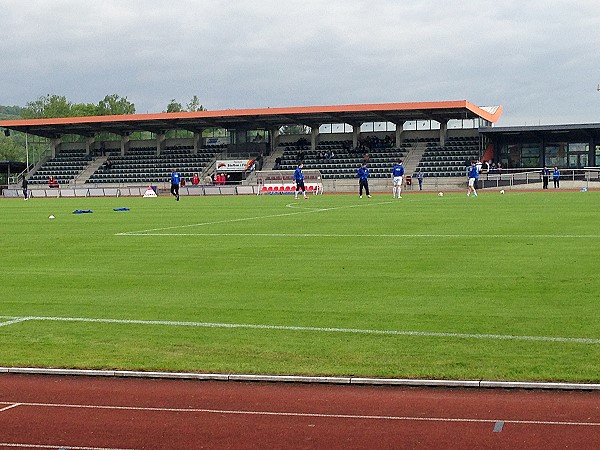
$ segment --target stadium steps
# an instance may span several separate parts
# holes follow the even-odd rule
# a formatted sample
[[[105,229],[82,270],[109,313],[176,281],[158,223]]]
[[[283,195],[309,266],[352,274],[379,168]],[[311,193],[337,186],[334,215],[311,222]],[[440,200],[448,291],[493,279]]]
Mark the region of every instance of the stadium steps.
[[[75,185],[82,184],[86,183],[89,178],[105,163],[109,156],[102,156],[104,157],[99,157],[90,163],[83,172],[82,172],[69,183],[69,187],[74,187]]]
[[[426,143],[420,142],[414,145],[413,147],[409,147],[409,151],[404,160],[405,174],[410,175],[414,174],[416,169],[424,154],[427,149]]]

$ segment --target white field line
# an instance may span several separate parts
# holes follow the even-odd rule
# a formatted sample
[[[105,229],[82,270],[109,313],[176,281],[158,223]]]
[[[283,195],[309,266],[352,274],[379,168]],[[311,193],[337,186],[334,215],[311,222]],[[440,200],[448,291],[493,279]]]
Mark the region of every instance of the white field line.
[[[128,232],[116,233],[117,236],[142,235],[151,235],[148,233],[170,230],[205,226],[212,225],[232,223],[281,217],[330,211],[340,209],[354,208],[364,206],[372,206],[390,203],[392,202],[379,202],[375,203],[365,203],[358,205],[351,205],[338,207],[311,209],[305,209],[298,211],[260,216],[255,216],[233,219],[215,221],[184,225],[159,228]]]
[[[348,234],[326,233],[168,233],[153,230],[147,231],[119,233],[116,235],[125,236],[200,236],[221,237],[225,236],[240,237],[284,237],[297,238],[299,237],[320,238],[324,237],[335,238],[439,238],[470,239],[485,238],[500,238],[504,239],[508,238],[529,239],[600,239],[600,235],[563,235],[541,234],[530,235],[526,234]]]
[[[265,416],[340,419],[373,420],[384,420],[438,422],[488,423],[495,424],[497,419],[450,418],[438,417],[420,417],[387,415],[339,414],[275,411],[241,410],[233,410],[198,408],[172,408],[150,407],[124,406],[68,404],[42,403],[30,402],[32,403],[20,403],[21,406],[55,408],[92,409],[105,410],[117,410],[146,412],[189,413],[219,414]],[[506,423],[517,424],[552,425],[573,426],[587,426],[596,427],[600,426],[599,422],[552,421],[535,420],[502,420]]]
[[[561,337],[541,336],[461,333],[414,331],[388,330],[324,327],[296,326],[253,324],[220,323],[202,322],[174,321],[158,321],[127,319],[87,318],[53,317],[37,317],[33,316],[25,317],[0,316],[0,319],[12,319],[13,323],[28,321],[80,322],[89,323],[102,323],[148,325],[213,328],[273,330],[324,333],[340,333],[353,334],[386,335],[469,339],[510,340],[552,342],[586,344],[600,344],[600,339],[588,338]]]
[[[22,322],[27,320],[29,319],[25,317],[23,318],[15,318],[12,320],[11,320],[4,322],[0,322],[0,327],[5,326],[6,326]]]

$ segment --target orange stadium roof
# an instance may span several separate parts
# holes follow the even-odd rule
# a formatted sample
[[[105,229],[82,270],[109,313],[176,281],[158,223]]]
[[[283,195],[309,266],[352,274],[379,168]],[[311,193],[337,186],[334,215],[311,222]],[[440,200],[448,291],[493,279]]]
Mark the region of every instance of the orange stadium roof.
[[[102,132],[109,132],[121,135],[132,131],[148,131],[157,133],[165,130],[180,129],[195,131],[214,127],[230,129],[269,129],[280,126],[300,124],[312,127],[327,123],[347,123],[351,125],[358,125],[369,122],[387,122],[398,123],[415,120],[435,120],[441,122],[453,119],[481,119],[494,123],[498,120],[502,113],[502,106],[480,107],[465,100],[453,101],[392,103],[345,105],[286,107],[250,109],[235,109],[208,111],[75,117],[39,119],[8,120],[0,121],[0,127],[8,129],[51,138],[67,134],[76,134],[90,136]]]

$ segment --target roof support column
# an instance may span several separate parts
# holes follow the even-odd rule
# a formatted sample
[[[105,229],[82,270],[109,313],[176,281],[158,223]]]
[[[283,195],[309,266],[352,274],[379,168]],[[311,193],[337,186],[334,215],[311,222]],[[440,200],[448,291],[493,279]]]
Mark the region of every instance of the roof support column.
[[[446,142],[447,134],[448,121],[440,121],[440,130],[439,135],[440,143],[440,147],[444,147]]]
[[[60,149],[62,141],[61,137],[57,137],[52,139],[50,145],[51,153],[51,157],[54,158],[56,157],[56,154],[60,152]]]
[[[401,122],[395,123],[396,127],[395,138],[395,146],[396,148],[400,148],[402,141],[403,129],[404,121],[399,121]]]
[[[279,145],[280,141],[280,128],[279,126],[270,130],[270,133],[271,153],[275,151]]]
[[[165,132],[160,132],[156,137],[156,154],[157,156],[161,154],[165,149],[166,145],[166,136]]]
[[[129,134],[128,134],[121,136],[121,156],[123,156],[129,151],[130,145],[130,139]]]
[[[358,148],[358,144],[360,139],[361,132],[361,128],[362,124],[356,123],[352,124],[351,124],[353,128],[352,135],[352,144],[354,149]]]
[[[319,133],[319,128],[321,128],[317,125],[318,126],[311,127],[311,151],[315,153],[316,149],[318,141]]]
[[[91,152],[91,148],[95,145],[95,136],[91,136],[93,137],[88,137],[85,142],[86,144],[86,156],[89,156]]]
[[[198,154],[198,150],[201,148],[202,144],[202,129],[198,130],[200,131],[194,132],[193,137],[193,145],[192,154],[196,155]]]

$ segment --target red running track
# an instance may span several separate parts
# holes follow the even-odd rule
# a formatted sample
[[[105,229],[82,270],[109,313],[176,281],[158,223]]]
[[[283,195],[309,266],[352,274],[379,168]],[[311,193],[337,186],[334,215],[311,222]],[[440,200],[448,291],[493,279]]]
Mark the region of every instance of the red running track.
[[[89,449],[405,449],[600,449],[600,392],[461,389],[219,382],[1,374],[0,379],[0,448]]]

